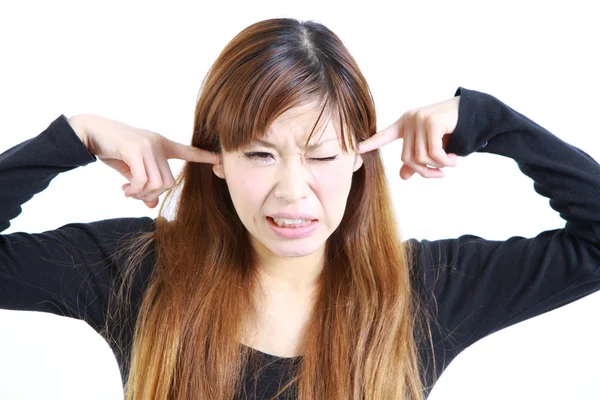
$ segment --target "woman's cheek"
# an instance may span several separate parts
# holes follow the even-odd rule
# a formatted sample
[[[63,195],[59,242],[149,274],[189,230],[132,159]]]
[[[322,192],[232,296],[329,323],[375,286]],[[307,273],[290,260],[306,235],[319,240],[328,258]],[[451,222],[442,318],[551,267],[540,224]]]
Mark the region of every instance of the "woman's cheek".
[[[227,183],[229,190],[234,202],[240,202],[250,204],[252,199],[254,199],[260,194],[260,186],[264,180],[260,179],[257,179],[256,171],[246,168],[240,167],[237,165],[233,165],[233,168],[228,169],[227,174]]]
[[[346,195],[351,183],[352,171],[345,163],[341,162],[335,163],[326,168],[317,168],[315,171],[314,176],[320,191],[342,195],[342,194]]]
[[[238,184],[242,196],[247,196],[248,199],[254,199],[260,196],[264,190],[263,186],[268,184],[267,179],[261,178],[257,172],[250,169],[247,169],[240,173]]]

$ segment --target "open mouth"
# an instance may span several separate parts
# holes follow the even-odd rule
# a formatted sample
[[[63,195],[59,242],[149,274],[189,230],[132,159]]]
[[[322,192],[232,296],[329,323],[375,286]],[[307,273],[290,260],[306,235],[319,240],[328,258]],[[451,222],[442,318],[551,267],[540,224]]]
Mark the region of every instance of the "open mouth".
[[[289,239],[297,239],[309,236],[314,232],[318,225],[318,220],[308,220],[304,221],[300,224],[295,224],[287,226],[281,226],[276,223],[272,217],[266,217],[269,226],[273,231],[276,234],[281,237]]]
[[[272,224],[282,228],[295,229],[303,227],[310,225],[313,221],[318,221],[316,220],[305,220],[295,219],[297,220],[289,219],[279,219],[278,217],[277,221],[273,218],[268,216],[267,218]],[[294,222],[288,224],[287,222]]]

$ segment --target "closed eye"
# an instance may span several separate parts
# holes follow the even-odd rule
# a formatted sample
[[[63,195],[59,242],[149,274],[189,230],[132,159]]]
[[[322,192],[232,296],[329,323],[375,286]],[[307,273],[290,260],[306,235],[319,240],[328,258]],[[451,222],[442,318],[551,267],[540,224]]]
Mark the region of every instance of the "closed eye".
[[[250,152],[245,154],[248,158],[252,158],[260,160],[264,163],[266,161],[262,161],[262,160],[266,160],[272,154],[265,152]],[[337,154],[336,156],[327,157],[323,158],[309,158],[307,159],[312,160],[321,162],[332,161],[338,158]]]

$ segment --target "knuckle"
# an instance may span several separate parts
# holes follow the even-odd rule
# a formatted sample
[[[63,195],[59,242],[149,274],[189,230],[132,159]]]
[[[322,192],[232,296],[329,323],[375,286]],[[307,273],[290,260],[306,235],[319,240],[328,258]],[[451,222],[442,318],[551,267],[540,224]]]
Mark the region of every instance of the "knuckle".
[[[409,158],[408,154],[407,154],[403,152],[401,156],[401,161],[405,164],[407,164],[411,162],[412,160],[413,159]]]
[[[435,118],[426,118],[424,121],[425,126],[427,130],[429,133],[436,132],[436,131],[438,128],[438,124]]]
[[[124,152],[122,157],[125,162],[131,166],[133,162],[134,163],[138,163],[136,162],[141,161],[143,162],[143,152],[139,145],[133,143],[128,145]]]
[[[415,159],[417,163],[421,164],[425,164],[429,161],[429,157],[425,154],[421,153],[418,153],[415,155]]]
[[[132,193],[139,193],[139,192],[144,186],[147,180],[145,177],[141,177],[137,176],[139,177],[134,177],[131,182],[130,188],[132,189]]]
[[[402,116],[405,117],[407,124],[411,124],[414,119],[415,119],[417,115],[418,109],[410,109]]]
[[[160,145],[162,141],[162,138],[158,133],[152,132],[151,133],[148,137],[148,139],[151,145],[156,146],[156,145]]]
[[[152,136],[148,135],[149,136],[145,136],[140,139],[139,144],[141,149],[146,150],[151,149],[153,146],[153,141]]]
[[[423,122],[427,120],[428,114],[424,109],[418,109],[415,114],[416,119],[420,122]]]
[[[157,181],[153,181],[149,182],[146,186],[146,189],[150,191],[154,191],[162,189],[163,185],[163,183],[159,180],[155,180]]]
[[[445,165],[445,162],[446,158],[441,150],[442,149],[435,149],[431,154],[431,156],[433,160],[441,165]]]
[[[174,187],[175,183],[174,179],[169,177],[169,178],[166,179],[164,183],[165,187],[165,189],[172,189],[170,188]]]

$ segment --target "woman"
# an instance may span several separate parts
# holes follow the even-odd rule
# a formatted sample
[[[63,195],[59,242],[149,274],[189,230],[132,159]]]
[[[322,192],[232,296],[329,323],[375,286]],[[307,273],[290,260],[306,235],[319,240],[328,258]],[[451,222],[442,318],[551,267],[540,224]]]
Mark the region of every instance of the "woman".
[[[159,195],[168,190],[158,218],[120,218],[87,223],[73,223],[42,234],[13,233],[0,239],[0,308],[51,312],[85,320],[109,341],[118,359],[128,399],[224,399],[228,398],[383,399],[425,398],[449,362],[468,346],[495,331],[571,302],[600,289],[600,165],[587,154],[563,141],[492,96],[460,87],[450,99],[404,113],[393,125],[377,133],[373,99],[358,66],[336,35],[319,23],[274,18],[248,26],[227,45],[207,74],[196,107],[191,147],[177,144],[158,134],[90,114],[58,117],[38,136],[0,154],[0,228],[5,230],[27,200],[46,187],[56,175],[100,159],[131,181],[123,187],[126,195],[156,207]],[[441,168],[456,165],[456,157],[484,151],[512,158],[567,222],[565,228],[542,232],[534,238],[513,237],[505,241],[490,241],[471,235],[436,241],[401,241],[379,152],[372,151],[400,137],[403,141],[401,178],[408,179],[416,172],[425,177],[443,177]],[[177,180],[172,175],[166,159],[179,158],[188,161]],[[165,213],[173,200],[174,213]]]

